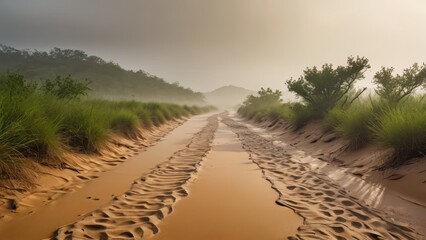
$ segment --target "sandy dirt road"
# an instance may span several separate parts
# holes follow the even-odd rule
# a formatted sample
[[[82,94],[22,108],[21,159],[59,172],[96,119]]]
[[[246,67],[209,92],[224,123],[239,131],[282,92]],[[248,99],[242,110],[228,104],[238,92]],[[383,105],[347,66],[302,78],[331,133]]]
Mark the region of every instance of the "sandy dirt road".
[[[211,114],[194,118],[176,129],[160,143],[101,176],[83,187],[24,217],[0,224],[0,239],[189,239],[425,239],[416,230],[381,211],[370,208],[325,176],[314,173],[308,165],[298,160],[291,150],[277,146],[238,121],[223,114]],[[103,201],[89,201],[88,196],[98,196]]]

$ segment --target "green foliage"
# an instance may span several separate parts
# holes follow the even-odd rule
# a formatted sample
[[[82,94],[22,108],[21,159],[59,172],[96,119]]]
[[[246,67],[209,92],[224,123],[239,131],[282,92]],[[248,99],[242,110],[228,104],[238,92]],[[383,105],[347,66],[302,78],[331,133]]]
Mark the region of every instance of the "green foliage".
[[[133,138],[137,137],[137,131],[140,126],[140,121],[137,115],[133,112],[129,110],[124,110],[124,109],[114,113],[111,117],[111,121],[110,125],[112,129],[126,136]]]
[[[368,59],[357,57],[358,58],[349,57],[347,61],[347,66],[339,66],[335,68],[330,64],[324,64],[320,70],[316,67],[306,69],[301,77],[297,79],[291,79],[286,82],[289,91],[294,92],[297,96],[301,98],[308,109],[313,112],[311,116],[316,116],[320,117],[335,106],[339,100],[343,98],[348,92],[352,90],[355,83],[364,77],[363,73],[369,68]]]
[[[15,73],[8,73],[0,76],[0,94],[5,97],[13,98],[14,100],[19,101],[22,99],[27,97],[35,91],[37,87],[37,84],[26,81],[22,75]]]
[[[18,72],[31,82],[36,82],[42,79],[55,79],[56,75],[65,76],[71,74],[76,79],[90,79],[93,96],[106,98],[131,99],[142,101],[151,101],[172,102],[182,104],[205,104],[203,94],[178,85],[169,83],[158,77],[145,72],[141,70],[135,71],[125,70],[115,63],[106,61],[96,56],[89,56],[84,52],[79,50],[63,49],[55,48],[47,52],[39,51],[19,50],[6,46],[0,45],[0,72],[5,72],[9,70]]]
[[[398,164],[412,157],[422,156],[426,156],[426,102],[424,98],[420,99],[410,99],[397,107],[389,108],[385,111],[375,125],[371,126],[371,130],[377,139],[386,146],[391,147],[395,149],[395,160],[394,164]]]
[[[88,152],[98,152],[103,147],[107,140],[110,132],[109,131],[107,119],[108,115],[100,109],[94,107],[89,104],[83,104],[73,103],[71,104],[67,104],[63,110],[61,131],[65,138],[65,143],[70,146],[81,151]]]
[[[237,112],[245,118],[260,121],[266,119],[282,119],[291,123],[295,129],[301,128],[314,118],[321,119],[326,131],[333,131],[350,140],[351,147],[358,148],[369,142],[375,141],[395,150],[394,159],[390,165],[396,166],[411,157],[426,156],[426,95],[413,95],[421,87],[426,88],[426,65],[413,64],[413,66],[404,70],[402,75],[393,76],[393,68],[383,68],[374,76],[374,81],[377,85],[377,98],[359,99],[360,95],[364,92],[366,88],[356,91],[352,89],[357,80],[364,78],[363,73],[370,67],[366,58],[355,58],[349,57],[346,66],[339,66],[335,68],[329,64],[324,64],[321,70],[315,67],[306,69],[303,76],[296,80],[292,79],[287,81],[288,89],[302,99],[302,102],[281,104],[280,100],[281,92],[261,89],[258,96],[249,96]]]
[[[288,121],[292,124],[295,129],[296,130],[300,129],[306,125],[309,121],[315,117],[314,112],[315,111],[312,111],[310,107],[304,105],[299,103],[295,103],[292,107],[290,113],[288,117]]]
[[[72,79],[70,75],[66,76],[67,77],[56,76],[55,80],[45,80],[42,85],[41,88],[43,91],[56,97],[60,99],[69,99],[67,100],[79,98],[81,96],[86,95],[90,88],[88,87],[90,83],[86,80],[85,82],[78,82]]]
[[[28,136],[26,131],[19,123],[20,119],[25,117],[11,112],[12,108],[6,108],[2,107],[4,108],[0,108],[0,177],[3,177],[15,179],[25,179],[25,174],[22,169],[23,161],[19,160],[22,158],[22,154],[20,150],[29,145],[33,141],[30,136]],[[1,106],[8,102],[8,98],[1,97],[0,102]]]
[[[281,105],[281,99],[282,93],[277,90],[273,91],[272,89],[268,88],[266,89],[262,88],[256,95],[251,95],[247,97],[243,104],[238,110],[239,113],[248,118],[251,119],[255,117],[258,119],[267,114],[268,111],[265,109],[267,108],[279,106]]]
[[[377,117],[377,113],[373,112],[373,107],[369,102],[364,100],[355,103],[351,105],[347,108],[339,108],[337,107],[331,110],[325,117],[323,122],[327,129],[333,129],[344,137],[351,141],[351,146],[355,148],[359,148],[366,143],[371,140],[371,134],[370,127],[374,122],[375,117]]]
[[[261,90],[257,92],[257,96],[252,95],[248,96],[244,103],[242,104],[247,105],[257,105],[259,106],[264,105],[273,105],[281,103],[281,99],[280,99],[282,95],[281,91],[277,90],[273,91],[272,89],[268,88],[267,89],[261,88]]]
[[[374,78],[374,82],[377,86],[376,93],[381,97],[393,103],[397,103],[411,94],[418,88],[426,85],[426,65],[423,64],[421,67],[416,63],[409,68],[403,70],[402,75],[398,74],[395,77],[393,74],[394,68],[388,68],[382,67],[382,69],[375,74]]]
[[[112,132],[116,132],[130,138],[137,137],[141,126],[148,128],[155,122],[158,126],[166,121],[210,110],[210,107],[182,107],[174,104],[156,103],[143,103],[134,101],[80,100],[73,98],[63,97],[45,92],[26,82],[22,76],[15,74],[8,74],[0,77],[2,83],[7,83],[0,93],[0,177],[24,180],[29,180],[31,175],[26,167],[31,159],[46,165],[62,167],[65,161],[63,155],[64,151],[70,150],[88,152],[98,152],[104,147]]]

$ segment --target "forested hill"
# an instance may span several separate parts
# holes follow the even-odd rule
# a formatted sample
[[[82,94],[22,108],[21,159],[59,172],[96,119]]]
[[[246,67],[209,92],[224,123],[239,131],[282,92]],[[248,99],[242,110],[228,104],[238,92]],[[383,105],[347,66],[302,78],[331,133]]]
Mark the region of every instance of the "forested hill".
[[[183,87],[175,83],[171,84],[158,77],[145,72],[141,70],[135,72],[123,69],[117,64],[112,62],[108,62],[96,56],[89,56],[85,52],[78,50],[63,49],[55,48],[47,52],[40,51],[20,50],[11,47],[0,45],[0,74],[8,71],[17,72],[25,76],[27,79],[37,81],[45,79],[52,79],[59,75],[63,76],[70,75],[77,80],[82,80],[87,79],[91,82],[90,87],[92,91],[91,95],[98,97],[110,98],[131,99],[146,101],[154,101],[195,104],[203,104],[204,102],[202,94]]]

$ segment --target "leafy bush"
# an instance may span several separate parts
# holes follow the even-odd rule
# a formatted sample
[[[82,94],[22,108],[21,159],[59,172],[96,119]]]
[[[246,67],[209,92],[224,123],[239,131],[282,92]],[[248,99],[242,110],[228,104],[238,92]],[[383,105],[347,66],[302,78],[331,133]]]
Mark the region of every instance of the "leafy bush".
[[[242,106],[238,109],[238,113],[250,119],[256,117],[257,120],[268,113],[267,108],[275,107],[281,105],[281,97],[282,93],[277,90],[273,91],[272,89],[268,88],[266,89],[262,88],[256,95],[251,95],[247,97]]]
[[[1,75],[0,78],[0,95],[9,98],[14,100],[12,101],[20,101],[25,98],[34,93],[37,87],[37,84],[26,81],[22,75],[15,73],[7,73],[9,74]]]
[[[394,68],[388,68],[382,67],[382,69],[375,74],[374,78],[374,82],[377,86],[376,93],[382,98],[387,100],[392,103],[397,103],[411,94],[418,88],[426,85],[426,65],[420,66],[416,63],[411,67],[404,70],[402,75],[397,74],[395,77],[393,74]]]
[[[55,80],[45,80],[40,88],[46,93],[51,94],[55,96],[60,99],[75,99],[81,97],[79,96],[87,95],[87,92],[91,89],[87,86],[90,84],[87,80],[84,82],[78,82],[72,79],[70,75],[66,76],[67,77],[56,76]]]
[[[314,111],[311,110],[311,108],[299,103],[297,103],[292,106],[291,111],[289,115],[288,120],[293,126],[297,131],[299,129],[306,125],[306,123],[313,119],[315,115]]]
[[[347,66],[339,66],[335,68],[330,64],[324,64],[320,70],[316,67],[306,69],[303,75],[297,79],[291,79],[286,82],[289,91],[294,93],[303,100],[304,105],[308,108],[304,109],[307,110],[312,111],[312,117],[322,117],[325,113],[331,109],[348,93],[352,90],[355,83],[364,77],[363,73],[369,68],[368,59],[357,57],[358,58],[349,57],[347,61]],[[303,114],[300,118],[304,118],[307,114]]]

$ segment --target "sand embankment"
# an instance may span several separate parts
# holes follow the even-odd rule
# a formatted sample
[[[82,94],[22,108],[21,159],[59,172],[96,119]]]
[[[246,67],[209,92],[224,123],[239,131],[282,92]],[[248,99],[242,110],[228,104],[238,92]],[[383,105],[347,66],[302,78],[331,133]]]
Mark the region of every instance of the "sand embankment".
[[[193,116],[186,123],[182,120],[170,122],[152,130],[142,132],[142,137],[135,141],[122,138],[115,138],[108,148],[103,151],[102,155],[93,155],[89,156],[81,154],[73,156],[76,163],[72,169],[60,169],[42,168],[46,173],[41,172],[37,187],[31,191],[5,196],[2,201],[4,201],[2,212],[3,217],[0,221],[0,239],[39,239],[47,237],[54,229],[81,218],[81,215],[98,208],[109,201],[115,196],[120,195],[129,188],[134,180],[162,161],[166,161],[171,154],[188,144],[193,134],[203,126],[208,115]],[[18,208],[13,210],[7,209],[5,205],[7,198],[15,198],[18,204]]]
[[[136,179],[128,191],[118,196],[114,197],[112,201],[100,208],[83,216],[83,218],[74,223],[62,227],[53,233],[51,239],[66,239],[70,238],[83,239],[148,239],[158,232],[158,224],[161,220],[172,212],[174,203],[179,199],[188,195],[185,186],[197,170],[197,167],[203,158],[210,149],[218,123],[217,116],[213,115],[208,119],[208,123],[197,133],[193,137],[190,143],[184,148],[174,153],[169,160],[158,165],[143,176]]]
[[[282,132],[276,130],[284,126],[274,128],[274,124],[266,124],[279,134],[281,144],[277,144],[274,138],[263,137],[260,133],[248,128],[245,124],[239,123],[227,117],[224,121],[238,134],[246,150],[250,152],[251,159],[263,169],[266,177],[281,194],[280,199],[277,203],[292,209],[305,219],[303,226],[298,229],[297,237],[305,239],[363,239],[367,238],[376,239],[423,239],[425,235],[421,233],[425,222],[417,222],[416,226],[398,218],[394,213],[377,209],[354,196],[350,190],[345,188],[344,184],[339,184],[326,174],[316,171],[318,166],[305,159],[307,157],[313,158],[307,154],[301,155],[299,149],[293,146],[299,144],[306,136],[300,139],[294,135],[290,139]],[[420,208],[421,213],[413,211],[407,214],[424,215],[424,209]],[[310,140],[312,144],[322,139],[316,136],[316,141]],[[330,150],[331,146],[324,148],[325,151]],[[327,139],[336,138],[328,135]],[[317,152],[322,149],[317,145]],[[349,183],[351,178],[346,178]],[[337,150],[340,146],[334,146]],[[341,174],[338,170],[335,174]],[[311,135],[316,133],[305,133]],[[322,141],[327,137],[323,136]],[[379,198],[380,194],[375,196]]]

